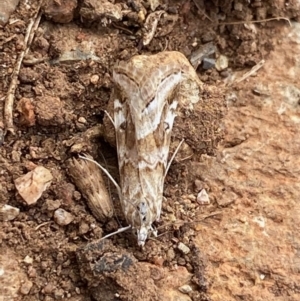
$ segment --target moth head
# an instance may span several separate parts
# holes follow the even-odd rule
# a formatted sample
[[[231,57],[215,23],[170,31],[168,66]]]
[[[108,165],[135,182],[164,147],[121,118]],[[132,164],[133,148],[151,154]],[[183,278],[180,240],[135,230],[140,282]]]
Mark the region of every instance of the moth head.
[[[149,207],[147,202],[144,200],[140,202],[136,208],[137,209],[136,214],[138,215],[139,225],[138,227],[137,225],[137,233],[138,245],[143,247],[148,236],[149,231],[151,231],[152,227],[151,225],[153,221],[151,211]]]
[[[148,231],[147,226],[146,228],[143,224],[138,230],[137,228],[137,233],[138,245],[142,247],[144,246],[146,240],[148,235]]]

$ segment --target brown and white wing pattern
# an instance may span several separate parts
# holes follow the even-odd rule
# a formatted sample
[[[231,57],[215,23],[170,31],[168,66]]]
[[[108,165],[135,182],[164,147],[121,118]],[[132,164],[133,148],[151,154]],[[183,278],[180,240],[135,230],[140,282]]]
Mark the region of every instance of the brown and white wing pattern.
[[[187,60],[180,52],[163,52],[156,55],[148,56],[142,55],[134,57],[127,62],[121,62],[113,69],[113,78],[116,85],[114,93],[114,118],[119,165],[122,208],[128,223],[137,231],[138,245],[144,245],[149,231],[153,231],[152,223],[159,219],[161,211],[163,192],[164,178],[167,165],[171,133],[179,100],[179,90],[183,82],[192,78],[198,80],[195,72]]]

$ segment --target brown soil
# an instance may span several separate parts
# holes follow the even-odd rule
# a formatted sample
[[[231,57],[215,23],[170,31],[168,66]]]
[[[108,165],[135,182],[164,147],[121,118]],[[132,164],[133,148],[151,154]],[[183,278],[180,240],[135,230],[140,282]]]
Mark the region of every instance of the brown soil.
[[[20,70],[18,86],[15,95],[14,115],[15,135],[8,133],[0,142],[0,206],[7,204],[20,209],[20,213],[14,220],[1,222],[0,237],[0,300],[116,300],[299,300],[299,208],[299,128],[299,85],[296,80],[294,67],[298,64],[297,43],[286,39],[290,30],[286,19],[244,25],[243,21],[253,21],[276,17],[299,18],[299,4],[295,1],[250,1],[179,1],[166,1],[159,7],[169,13],[169,20],[162,19],[158,26],[158,35],[147,46],[141,47],[141,21],[137,12],[143,4],[145,14],[152,12],[146,1],[117,1],[124,8],[126,2],[131,13],[125,18],[106,23],[107,15],[98,20],[94,14],[80,14],[79,6],[71,13],[75,1],[60,1],[68,4],[61,20],[47,7],[27,56]],[[188,150],[182,149],[172,165],[165,183],[165,195],[158,238],[148,240],[143,250],[138,248],[135,237],[128,231],[99,242],[101,237],[126,225],[113,186],[107,182],[115,208],[115,216],[104,222],[99,222],[93,215],[69,174],[67,160],[81,152],[90,153],[98,161],[107,166],[113,176],[118,179],[116,151],[104,138],[106,134],[99,131],[86,141],[87,132],[102,124],[112,88],[111,69],[117,60],[127,59],[136,54],[148,54],[166,50],[177,50],[190,57],[194,51],[206,42],[214,42],[218,53],[227,56],[230,68],[224,71],[197,69],[199,77],[205,85],[205,98],[221,105],[225,102],[228,108],[217,143],[224,135],[221,145],[205,145],[202,113],[195,111],[191,116],[194,126],[192,130],[178,117],[173,139],[185,137]],[[18,54],[22,49],[27,25],[37,6],[36,2],[30,8],[22,1],[9,20],[15,20],[0,28],[0,109],[2,110]],[[14,181],[36,166],[42,166],[51,171],[53,178],[51,185],[34,205],[28,206],[17,192]],[[232,86],[226,86],[224,82],[259,63],[264,58],[267,62],[260,76]],[[53,212],[59,207],[72,214],[73,221],[64,227],[54,221]],[[202,207],[195,199],[203,187],[208,191],[211,203]],[[81,59],[61,58],[74,49]],[[190,249],[186,253],[179,247],[181,242]],[[221,109],[215,114],[220,120],[225,111]],[[0,135],[5,123],[0,120]],[[281,65],[290,71],[283,74]],[[14,39],[1,43],[14,35]],[[286,81],[279,82],[283,75]]]

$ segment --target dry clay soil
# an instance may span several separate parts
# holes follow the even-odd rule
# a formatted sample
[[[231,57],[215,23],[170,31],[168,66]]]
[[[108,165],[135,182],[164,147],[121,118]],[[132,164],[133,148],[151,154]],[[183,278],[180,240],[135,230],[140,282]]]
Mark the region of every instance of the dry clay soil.
[[[256,300],[300,301],[300,204],[300,126],[300,55],[299,23],[288,24],[285,20],[257,23],[247,26],[240,24],[218,26],[198,11],[193,2],[175,1],[173,12],[178,18],[168,36],[155,37],[148,47],[140,47],[139,38],[124,28],[125,24],[103,27],[91,24],[87,27],[78,19],[68,24],[57,24],[42,18],[37,34],[30,51],[31,56],[54,57],[78,48],[83,53],[94,53],[100,60],[79,60],[50,64],[47,60],[33,65],[22,65],[14,108],[15,136],[7,134],[0,148],[0,202],[19,208],[21,212],[13,221],[1,221],[0,238],[0,300],[114,300]],[[133,54],[154,53],[165,50],[178,50],[188,56],[204,42],[213,40],[219,52],[229,58],[229,70],[220,75],[216,70],[197,70],[200,78],[205,84],[212,98],[226,104],[227,110],[221,126],[224,137],[217,149],[202,153],[191,147],[187,156],[182,148],[172,165],[165,183],[165,195],[158,238],[148,240],[143,251],[137,247],[135,238],[129,231],[100,242],[102,236],[126,225],[118,204],[118,198],[110,183],[111,196],[116,208],[114,217],[104,223],[97,221],[88,207],[85,199],[69,177],[65,161],[81,151],[89,152],[99,161],[107,165],[113,175],[117,178],[116,150],[100,136],[85,142],[85,133],[102,122],[112,87],[111,68],[117,60],[130,58]],[[1,29],[2,41],[16,33],[15,39],[1,45],[1,73],[0,96],[2,109],[17,55],[21,48],[30,13],[22,3],[12,17],[18,21]],[[52,183],[35,205],[27,206],[17,192],[13,181],[36,166],[43,166],[49,169],[54,177]],[[34,126],[28,126],[17,109],[18,101],[25,97],[32,100],[31,111],[35,112]],[[53,218],[53,211],[60,207],[73,215],[73,221],[65,226],[58,225]],[[238,78],[263,59],[265,63],[260,70],[240,83],[227,84]],[[195,199],[203,187],[209,193],[210,204],[202,206]],[[274,1],[272,16],[290,16],[285,8],[279,11],[283,1]],[[239,20],[237,12],[230,5],[224,6],[222,15]],[[217,8],[212,15],[209,10],[216,7],[207,0],[206,14],[214,16],[223,10]],[[193,135],[186,132],[187,142],[195,140]],[[80,148],[72,152],[74,144]],[[188,249],[178,248],[183,243]],[[179,131],[183,124],[176,124]]]

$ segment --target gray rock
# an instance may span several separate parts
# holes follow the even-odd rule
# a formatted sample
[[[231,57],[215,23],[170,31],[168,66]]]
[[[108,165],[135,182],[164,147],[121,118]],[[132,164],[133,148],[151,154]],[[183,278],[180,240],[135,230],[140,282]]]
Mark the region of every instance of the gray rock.
[[[204,58],[203,61],[202,67],[206,70],[211,69],[215,67],[215,63],[216,63],[215,59],[209,58]]]

